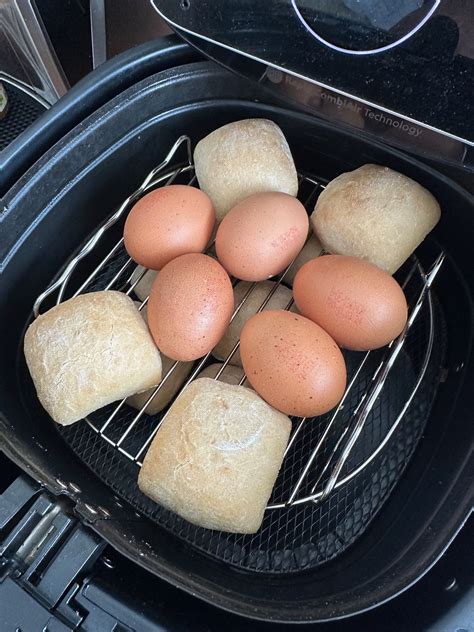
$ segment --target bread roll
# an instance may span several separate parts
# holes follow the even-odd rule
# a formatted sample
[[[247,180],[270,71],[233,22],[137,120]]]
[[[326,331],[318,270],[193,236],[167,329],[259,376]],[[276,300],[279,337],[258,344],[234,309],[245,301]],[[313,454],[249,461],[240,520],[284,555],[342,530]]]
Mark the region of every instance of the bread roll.
[[[99,408],[159,383],[161,376],[161,361],[160,356],[146,325],[131,299],[124,294],[114,291],[103,291],[80,295],[54,307],[43,315],[39,316],[29,327],[25,335],[24,350],[26,361],[40,401],[45,409],[57,423],[64,425],[72,424]]]
[[[291,286],[293,285],[294,279],[298,271],[305,263],[318,257],[321,253],[323,249],[321,243],[316,235],[312,231],[304,246],[288,271],[284,277],[283,282]]]
[[[4,87],[2,83],[0,83],[0,121],[5,117],[8,111],[9,107],[9,105],[8,96]]]
[[[147,270],[144,275],[143,273],[145,270],[144,266],[138,265],[133,272],[130,278],[130,285],[132,285],[140,278],[138,282],[133,291],[138,298],[143,301],[149,296],[153,283],[156,278],[158,271],[154,270]]]
[[[257,283],[245,300],[239,311],[229,325],[224,335],[212,351],[212,355],[216,358],[224,361],[227,357],[240,337],[240,333],[246,321],[257,312],[276,283],[272,281],[262,281]],[[292,292],[285,286],[279,285],[269,301],[265,307],[265,310],[284,309],[292,299]],[[251,282],[241,281],[234,286],[234,302],[235,310],[246,294],[252,284]],[[242,366],[239,348],[238,348],[229,362],[237,366]]]
[[[193,367],[194,362],[179,362],[158,392],[146,407],[145,412],[150,415],[154,415],[161,411],[168,405],[179,390],[183,386]],[[127,404],[139,411],[145,404],[155,389],[155,387],[133,395],[127,398]],[[169,358],[163,354],[161,355],[162,365],[162,376],[164,378],[171,367],[176,361]]]
[[[382,166],[367,164],[351,172],[342,174],[330,182],[318,198],[311,220],[312,225],[324,248],[331,253],[353,256],[365,259],[392,274],[405,262],[440,219],[440,206],[430,192],[407,176]]]
[[[185,382],[193,367],[194,362],[179,362],[163,385],[146,407],[145,412],[150,415],[156,414],[164,409],[170,402]],[[140,411],[156,388],[152,388],[135,394],[127,399],[127,404]],[[171,359],[165,355],[161,353],[162,369],[162,377],[165,377],[169,369],[173,366],[176,361]],[[147,324],[147,306],[144,306],[139,312]],[[141,303],[135,302],[138,309]]]
[[[277,191],[296,196],[298,189],[298,182],[296,170],[288,144],[280,128],[270,120],[262,119],[248,119],[228,124],[214,131],[199,142],[194,151],[195,170],[200,187],[211,199],[214,205],[218,223],[232,207],[245,198],[255,193],[270,191]]]
[[[228,363],[219,377],[218,380],[231,385],[239,385],[240,381],[244,375],[243,368],[229,364]],[[199,373],[198,378],[203,378],[205,377],[214,379],[224,363],[218,362],[220,363],[214,363],[206,367]],[[252,388],[246,379],[242,385],[248,388]]]
[[[158,503],[175,512],[193,524],[206,528],[238,533],[255,533],[262,523],[264,512],[281,465],[291,428],[290,419],[269,406],[253,391],[241,386],[233,386],[207,378],[201,378],[191,383],[180,395],[172,406],[146,454],[138,481],[141,491]]]

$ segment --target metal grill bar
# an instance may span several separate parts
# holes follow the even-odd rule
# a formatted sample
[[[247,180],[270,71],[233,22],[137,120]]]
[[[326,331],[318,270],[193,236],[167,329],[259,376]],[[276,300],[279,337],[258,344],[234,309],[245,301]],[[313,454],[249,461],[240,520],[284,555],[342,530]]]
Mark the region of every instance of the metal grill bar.
[[[422,288],[410,313],[405,329],[399,337],[389,345],[387,353],[375,370],[368,389],[363,393],[348,422],[340,431],[335,444],[319,473],[309,495],[302,497],[298,495],[309,473],[313,468],[322,449],[335,427],[336,422],[371,353],[366,353],[347,387],[343,398],[334,411],[300,473],[285,502],[268,505],[268,509],[278,509],[307,502],[321,502],[335,489],[346,483],[370,463],[391,438],[423,379],[431,352],[433,337],[432,327],[423,365],[416,383],[401,412],[383,439],[371,455],[359,466],[341,479],[341,472],[363,429],[369,414],[381,392],[388,375],[402,348],[408,333],[428,297],[432,325],[432,314],[430,288],[443,263],[444,257],[442,252],[426,276],[417,260],[410,269],[403,283],[404,288],[417,272],[423,281]],[[64,299],[66,288],[78,263],[94,249],[105,232],[122,217],[135,201],[152,188],[170,184],[179,177],[188,176],[187,183],[192,186],[196,181],[189,138],[182,136],[173,146],[163,162],[150,172],[138,189],[130,195],[108,221],[104,223],[66,267],[62,274],[35,302],[33,313],[37,316],[44,300],[58,289],[57,304]],[[146,402],[121,432],[119,437],[112,439],[108,431],[126,405],[125,399],[117,403],[106,419],[99,426],[90,419],[86,420],[90,427],[108,443],[141,467],[143,456],[167,415],[152,425],[150,431],[133,455],[124,448],[125,441],[132,436],[140,421],[146,414],[146,409],[171,377],[180,363],[174,362],[157,386],[152,391]],[[118,241],[75,292],[74,297],[86,290],[114,258],[124,251],[123,238]],[[303,202],[307,206],[313,203],[327,182],[313,177],[299,174],[299,184],[311,187]],[[117,285],[133,261],[128,257],[102,289],[118,289]],[[257,311],[261,312],[265,308],[292,267],[293,262],[278,277]],[[289,455],[303,431],[306,418],[299,418],[285,451],[285,458]],[[120,288],[129,296],[145,274],[144,270],[132,281],[132,272]],[[212,354],[208,353],[196,365],[177,395],[199,374]],[[187,163],[183,166],[166,170],[183,145],[187,150]],[[219,379],[239,347],[241,342],[237,341],[214,378]],[[234,311],[231,321],[235,318],[257,284],[252,283]],[[329,476],[322,490],[316,491],[328,470]],[[140,310],[147,304],[147,297],[140,303]],[[286,309],[292,309],[293,299],[287,303]],[[245,374],[240,381],[241,386],[246,380]]]
[[[362,370],[371,354],[369,350],[363,358],[350,382],[347,386],[343,397],[337,406],[315,448],[310,455],[306,464],[302,471],[300,476],[288,499],[287,505],[291,507],[301,487],[327,438],[334,424]],[[329,467],[341,441],[342,441],[350,427],[348,425],[341,433],[338,441],[325,465],[323,467],[312,490],[313,493]],[[402,288],[406,287],[418,265],[416,261],[402,283]],[[383,363],[381,363],[371,379],[375,379],[379,370]],[[367,410],[366,419],[371,410]],[[408,331],[407,328],[405,332],[405,338]],[[345,460],[340,467],[344,466]]]
[[[62,301],[67,284],[78,263],[93,250],[105,232],[118,221],[127,209],[147,191],[167,178],[172,180],[180,173],[188,169],[193,169],[191,141],[188,136],[181,136],[172,147],[163,161],[149,173],[139,188],[126,199],[119,208],[98,230],[75,257],[71,260],[57,280],[46,289],[36,300],[33,307],[35,318],[39,315],[41,305],[47,297],[59,288],[56,305]],[[186,144],[188,164],[187,168],[176,168],[171,174],[167,173],[155,179],[157,175],[165,169],[173,159],[180,147]],[[75,295],[79,294],[96,275],[99,270],[104,266],[113,254],[109,252],[109,259],[105,258],[98,267],[80,287]],[[118,250],[119,244],[123,243],[123,238],[114,248]]]
[[[429,290],[444,261],[444,253],[440,253],[430,272],[426,275],[424,285],[415,305],[408,318],[405,328],[391,347],[387,359],[380,365],[380,369],[376,372],[376,376],[373,385],[361,400],[360,406],[355,410],[356,422],[344,446],[340,457],[332,469],[327,483],[324,488],[321,500],[325,499],[331,493],[348,458],[363,428],[369,414],[382,390],[388,375],[394,364],[404,344],[408,331],[413,324],[423,304]]]

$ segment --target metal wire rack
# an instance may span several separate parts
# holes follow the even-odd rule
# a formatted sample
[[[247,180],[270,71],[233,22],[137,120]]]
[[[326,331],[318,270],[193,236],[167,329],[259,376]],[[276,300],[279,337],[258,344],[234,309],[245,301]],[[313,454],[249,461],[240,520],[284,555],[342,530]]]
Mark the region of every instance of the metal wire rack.
[[[308,503],[321,503],[363,471],[384,449],[393,436],[423,381],[433,349],[433,305],[430,289],[444,261],[444,253],[440,252],[426,272],[417,258],[413,256],[402,280],[402,287],[407,291],[411,283],[417,290],[406,293],[409,300],[409,316],[404,332],[385,349],[351,356],[352,369],[344,396],[333,412],[318,421],[323,424],[302,466],[288,477],[284,485],[277,484],[268,510],[282,509]],[[175,143],[162,163],[150,172],[141,185],[97,231],[67,265],[61,275],[39,296],[34,305],[34,315],[38,316],[46,299],[57,292],[56,305],[65,299],[69,284],[79,263],[95,250],[105,233],[125,216],[132,204],[149,190],[178,181],[196,185],[190,139],[183,135]],[[140,468],[147,449],[166,416],[166,412],[157,416],[148,415],[145,410],[171,377],[179,364],[175,361],[138,412],[132,413],[125,399],[87,418],[86,422],[105,442]],[[352,459],[369,418],[422,310],[426,311],[427,333],[417,372],[396,417],[384,433],[373,441],[370,450],[364,452],[360,458]],[[76,296],[85,291],[117,289],[131,296],[147,270],[135,275],[135,264],[125,251],[121,237],[70,296]],[[294,467],[295,459],[292,453],[300,449],[305,440],[305,429],[316,421],[304,418],[294,418],[294,427],[286,451],[282,470]],[[320,192],[325,186],[325,180],[300,174],[300,198],[310,213]],[[196,363],[181,390],[196,378],[210,360],[212,351]],[[275,283],[258,310],[264,309],[291,268],[292,264],[280,275],[274,279]],[[239,346],[238,341],[223,363],[214,379],[220,379],[226,366],[230,363]],[[232,319],[236,316],[255,287],[253,282],[235,309]],[[187,160],[172,168],[184,148]],[[140,304],[140,310],[147,304],[147,298]],[[294,301],[290,301],[285,309],[290,309]],[[243,375],[240,385],[246,380]]]

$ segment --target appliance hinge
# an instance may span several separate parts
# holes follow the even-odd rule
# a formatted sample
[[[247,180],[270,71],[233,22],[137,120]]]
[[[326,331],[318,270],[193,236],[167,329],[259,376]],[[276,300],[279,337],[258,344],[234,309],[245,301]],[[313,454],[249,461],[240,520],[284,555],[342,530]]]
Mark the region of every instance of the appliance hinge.
[[[105,547],[105,543],[68,511],[66,499],[50,496],[38,484],[23,476],[15,480],[0,497],[0,605],[2,622],[8,621],[7,629],[26,631],[30,630],[56,632],[78,628],[87,616],[87,612],[75,604],[74,597],[82,585],[84,576],[93,566]]]

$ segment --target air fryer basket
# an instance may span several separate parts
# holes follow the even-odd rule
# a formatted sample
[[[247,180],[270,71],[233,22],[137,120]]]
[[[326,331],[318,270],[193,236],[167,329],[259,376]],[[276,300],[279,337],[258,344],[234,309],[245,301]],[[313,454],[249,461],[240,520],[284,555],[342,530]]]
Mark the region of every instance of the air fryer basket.
[[[388,497],[415,449],[429,413],[439,380],[444,348],[444,334],[440,315],[430,290],[445,260],[442,252],[426,274],[416,255],[398,272],[410,306],[407,328],[389,348],[368,353],[344,352],[348,369],[348,384],[345,395],[334,410],[319,418],[293,418],[293,430],[262,528],[254,535],[246,536],[218,532],[196,527],[151,501],[139,491],[137,484],[138,472],[147,449],[167,413],[147,415],[146,404],[138,412],[130,408],[125,398],[93,413],[83,423],[57,428],[78,456],[121,497],[183,540],[224,562],[248,570],[280,573],[311,568],[342,554],[365,530]],[[114,289],[134,296],[134,288],[142,276],[134,279],[135,264],[126,253],[121,235],[127,212],[135,200],[153,188],[173,183],[197,186],[189,137],[181,136],[170,150],[164,161],[148,174],[143,183],[97,231],[71,260],[59,277],[34,303],[35,315],[43,310],[45,301],[55,298],[58,303],[67,295]],[[326,181],[322,178],[300,174],[299,195],[310,213]],[[75,274],[77,266],[100,252],[101,261],[88,276]],[[101,253],[101,241],[108,230],[118,233],[115,245]],[[190,380],[197,378],[204,367],[212,362],[212,353],[194,364]],[[155,390],[156,395],[178,366],[174,363]],[[288,272],[279,275],[265,300],[269,300]],[[253,283],[235,309],[237,313],[257,285]],[[232,358],[234,350],[225,359],[221,372]]]
[[[468,196],[443,177],[404,156],[268,102],[258,103],[258,89],[207,64],[197,64],[154,76],[116,98],[59,142],[25,177],[10,194],[4,225],[16,225],[16,240],[1,244],[4,267],[0,278],[2,291],[1,321],[11,332],[6,342],[4,361],[17,368],[9,372],[2,402],[2,432],[6,452],[52,490],[70,496],[76,508],[87,522],[126,555],[154,572],[212,602],[249,616],[280,620],[314,620],[346,615],[371,606],[397,593],[427,569],[461,524],[470,504],[466,478],[458,476],[467,463],[469,431],[463,397],[454,416],[454,401],[470,365],[471,315],[469,265],[459,247],[459,238],[474,234]],[[148,501],[135,488],[137,465],[119,453],[83,421],[60,434],[36,401],[21,353],[22,330],[30,319],[32,304],[89,234],[139,185],[147,171],[160,162],[178,136],[188,132],[194,142],[222,123],[251,116],[267,116],[282,125],[301,171],[327,179],[366,162],[376,162],[396,168],[426,185],[439,198],[445,214],[435,236],[417,253],[422,267],[427,271],[443,247],[449,253],[435,284],[435,294],[425,303],[366,426],[367,435],[359,445],[363,453],[400,411],[424,361],[429,335],[433,344],[423,379],[390,443],[363,471],[321,503],[300,505],[287,509],[269,509],[262,530],[255,536],[233,536],[197,529]],[[82,281],[120,233],[119,225],[102,239],[99,249],[78,267],[77,278]],[[423,532],[441,518],[441,509],[458,485],[457,501],[434,539],[426,540]],[[318,427],[314,424],[311,436],[295,448],[294,469],[299,468],[307,446],[317,441]],[[415,298],[420,289],[414,276],[406,293]],[[113,276],[123,263],[118,255],[107,273]],[[358,388],[371,379],[374,367],[370,367]],[[429,479],[433,476],[442,481],[435,489]],[[440,454],[441,442],[449,454]]]

